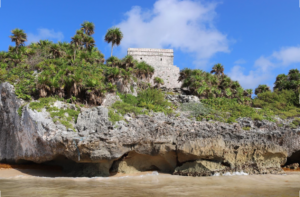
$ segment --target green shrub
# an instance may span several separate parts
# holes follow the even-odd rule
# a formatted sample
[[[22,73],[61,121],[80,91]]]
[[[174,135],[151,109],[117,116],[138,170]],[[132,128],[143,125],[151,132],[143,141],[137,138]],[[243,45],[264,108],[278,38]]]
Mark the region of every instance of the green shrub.
[[[169,114],[173,112],[172,108],[174,108],[174,106],[169,102],[165,99],[164,93],[160,91],[162,90],[151,88],[147,88],[149,89],[142,90],[138,92],[138,96],[136,97],[130,94],[119,94],[120,97],[124,103],[118,102],[115,103],[112,107],[117,110],[122,114],[130,113],[130,111],[136,114],[146,113],[142,111],[143,107],[149,111],[159,112],[163,112],[167,114]],[[126,111],[126,113],[123,112]]]
[[[243,130],[246,130],[248,131],[252,128],[250,127],[243,127]]]
[[[231,123],[236,122],[236,119],[240,117],[248,117],[255,120],[260,120],[265,119],[270,121],[274,121],[273,118],[274,114],[271,110],[265,109],[267,110],[263,109],[258,110],[247,105],[241,104],[237,99],[219,98],[216,98],[212,99],[204,99],[200,100],[208,107],[212,110],[206,115],[201,115],[196,119],[200,120],[204,118],[208,120],[215,120],[223,122]]]
[[[41,110],[41,109],[46,108],[46,109],[50,107],[50,105],[54,103],[56,100],[57,99],[50,97],[46,97],[48,98],[41,98],[37,101],[39,102],[31,102],[29,106],[32,110],[42,111]]]
[[[143,109],[139,107],[134,106],[130,104],[120,101],[115,102],[112,106],[111,105],[112,109],[113,109],[117,110],[120,114],[124,115],[128,113],[134,113],[136,115],[141,114],[143,113]]]
[[[211,111],[209,108],[200,103],[182,103],[180,107],[181,111],[187,111],[191,113],[189,114],[195,117],[197,117],[201,115],[204,116],[208,115]]]
[[[132,95],[133,94],[118,94],[119,96],[123,101],[124,102],[131,105],[136,106],[138,105],[138,99],[137,97]]]
[[[294,125],[299,126],[300,126],[300,118],[295,118],[292,122]]]
[[[291,90],[281,90],[283,91],[267,92],[261,93],[257,95],[257,97],[253,99],[253,107],[257,107],[262,108],[266,110],[272,111],[272,113],[279,116],[280,118],[285,119],[287,118],[299,116],[300,111],[299,104],[299,99],[298,95],[295,91]]]
[[[52,97],[48,97],[46,98],[40,98],[38,102],[31,102],[29,105],[29,107],[33,110],[41,111],[41,109],[45,108],[50,114],[50,115],[54,122],[58,121],[65,126],[66,126],[66,128],[74,129],[71,123],[70,122],[74,120],[75,124],[77,121],[77,119],[80,112],[80,108],[78,107],[77,106],[77,110],[69,109],[60,109],[56,107],[52,107],[51,105],[56,101],[56,99]]]
[[[109,120],[114,124],[118,121],[123,120],[123,117],[119,115],[119,114],[114,112],[113,110],[109,110],[108,116],[109,114]]]

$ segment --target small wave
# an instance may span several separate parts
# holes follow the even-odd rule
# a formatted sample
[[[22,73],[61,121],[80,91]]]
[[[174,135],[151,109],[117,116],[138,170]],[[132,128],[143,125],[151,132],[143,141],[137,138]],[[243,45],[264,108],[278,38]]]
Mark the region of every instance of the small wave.
[[[240,172],[232,172],[234,173],[227,172],[223,174],[217,173],[216,173],[212,176],[242,176],[249,175],[249,174],[242,171]]]

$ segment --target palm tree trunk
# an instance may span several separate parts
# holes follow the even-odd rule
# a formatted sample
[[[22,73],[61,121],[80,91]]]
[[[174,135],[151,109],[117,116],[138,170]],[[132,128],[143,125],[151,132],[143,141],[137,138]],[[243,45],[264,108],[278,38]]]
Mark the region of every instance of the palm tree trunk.
[[[74,60],[75,62],[76,53],[76,49],[74,49]]]
[[[113,54],[113,45],[112,43],[111,54],[111,58]]]

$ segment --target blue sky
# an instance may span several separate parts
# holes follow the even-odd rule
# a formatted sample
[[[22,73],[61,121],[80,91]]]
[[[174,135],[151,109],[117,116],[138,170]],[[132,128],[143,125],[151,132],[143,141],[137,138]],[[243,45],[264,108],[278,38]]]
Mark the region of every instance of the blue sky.
[[[119,26],[124,34],[124,38],[120,46],[114,50],[114,55],[121,57],[125,56],[128,47],[174,48],[174,64],[181,68],[197,68],[209,71],[215,63],[222,63],[225,67],[225,73],[241,83],[244,88],[254,88],[261,84],[267,84],[272,88],[277,74],[286,73],[291,69],[299,67],[300,63],[300,9],[298,0],[225,0],[221,1],[213,0],[202,1],[190,0],[111,0],[107,1],[101,0],[48,0],[1,0],[0,17],[0,50],[7,50],[9,45],[14,45],[9,40],[10,31],[15,28],[23,28],[28,35],[29,42],[34,42],[40,39],[47,39],[55,41],[69,41],[84,20],[95,22],[96,27],[95,38],[97,46],[108,58],[110,54],[110,47],[103,39],[107,29],[113,26]]]

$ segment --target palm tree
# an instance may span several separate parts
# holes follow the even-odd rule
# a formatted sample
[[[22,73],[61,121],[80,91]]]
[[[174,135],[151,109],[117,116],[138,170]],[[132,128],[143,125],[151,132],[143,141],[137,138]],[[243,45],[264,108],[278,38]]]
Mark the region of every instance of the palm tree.
[[[118,80],[121,76],[121,72],[119,68],[117,67],[113,67],[115,68],[110,68],[107,72],[107,78],[109,82],[113,83]]]
[[[154,83],[155,83],[157,88],[160,88],[161,85],[164,85],[164,83],[163,79],[159,78],[160,77],[155,77],[154,79]]]
[[[188,68],[184,68],[186,69],[181,70],[179,75],[178,82],[179,82],[183,81],[189,77],[190,77],[191,73],[192,75],[192,70]]]
[[[9,60],[14,63],[15,66],[17,66],[17,64],[22,62],[24,59],[22,55],[18,54],[10,54]]]
[[[232,81],[231,80],[228,76],[224,76],[223,80],[222,78],[221,86],[223,89],[227,89],[226,88],[231,86]]]
[[[6,51],[1,51],[0,54],[0,62],[6,62],[7,61],[8,53],[4,52]]]
[[[140,78],[141,79],[145,79],[149,81],[149,79],[153,76],[154,72],[154,68],[146,63],[146,62],[143,61],[143,62],[138,63],[136,67],[136,76]]]
[[[105,36],[105,41],[109,43],[112,43],[111,54],[112,57],[113,51],[114,44],[115,45],[119,46],[123,37],[123,34],[119,28],[113,27],[115,28],[110,28],[107,32]]]
[[[121,59],[120,61],[117,57],[114,56],[109,57],[106,61],[106,63],[108,66],[115,67],[120,67],[121,63]]]
[[[21,46],[24,46],[24,44],[27,40],[27,36],[25,32],[24,31],[24,30],[16,28],[17,29],[15,29],[10,32],[14,35],[8,36],[10,37],[12,42],[15,42],[17,50],[16,48],[17,53],[18,52],[18,48]]]
[[[132,56],[128,55],[124,57],[121,62],[122,63],[122,67],[126,69],[129,68],[134,68],[137,63],[136,59],[135,61],[134,58]]]
[[[224,66],[222,64],[218,63],[219,64],[215,64],[212,69],[211,72],[211,73],[215,73],[215,75],[220,76],[220,75],[224,75]]]
[[[80,25],[82,26],[81,29],[82,30],[84,31],[86,35],[90,36],[94,34],[95,25],[91,22],[86,21],[85,20],[83,24]]]
[[[288,82],[287,79],[288,79],[286,75],[285,74],[281,74],[277,76],[276,79],[275,83],[274,90],[279,90],[279,91],[283,89],[284,89],[288,88],[286,86]]]
[[[53,42],[48,40],[40,40],[38,44],[40,45],[42,49],[53,44]]]
[[[290,81],[295,80],[299,80],[300,76],[299,71],[298,69],[291,69],[288,74],[288,77]]]
[[[51,44],[50,51],[49,52],[55,57],[53,58],[58,58],[62,56],[63,52],[58,44],[53,44],[52,46]]]
[[[259,85],[255,90],[255,94],[257,95],[261,93],[268,92],[270,92],[270,88],[266,85]]]
[[[83,39],[83,41],[87,50],[91,50],[95,45],[95,39],[94,41],[93,37],[89,36],[85,36]]]
[[[251,89],[245,89],[244,92],[244,96],[252,98],[251,97],[251,96],[253,92],[253,90]]]

